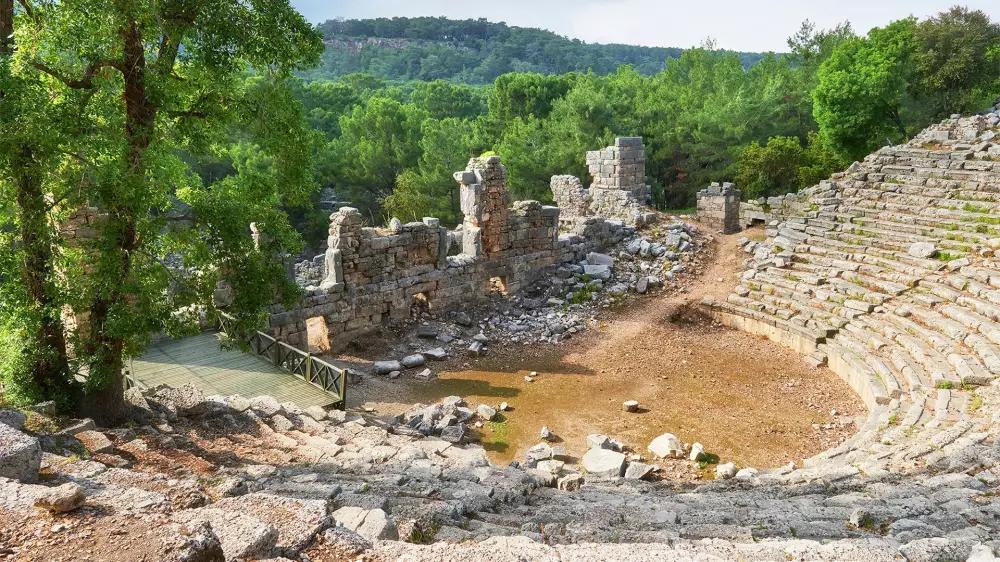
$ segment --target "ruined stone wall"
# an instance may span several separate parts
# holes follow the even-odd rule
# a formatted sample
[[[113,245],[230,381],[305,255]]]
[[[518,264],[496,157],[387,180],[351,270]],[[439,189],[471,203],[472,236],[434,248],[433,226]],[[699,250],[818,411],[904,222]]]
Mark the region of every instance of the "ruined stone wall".
[[[288,311],[278,304],[271,308],[270,331],[274,336],[292,345],[305,346],[307,339],[306,320],[323,316],[334,349],[339,349],[351,341],[386,325],[408,320],[417,302],[440,312],[476,302],[488,295],[492,278],[501,278],[508,291],[516,292],[545,275],[555,265],[583,260],[587,253],[621,241],[631,229],[620,222],[594,218],[581,221],[574,232],[559,235],[559,209],[532,201],[518,201],[507,207],[506,171],[497,157],[471,159],[467,170],[456,173],[465,218],[462,229],[462,253],[448,257],[449,246],[455,235],[432,217],[392,229],[364,228],[359,211],[345,206],[331,215],[327,253],[296,267],[298,272],[312,283],[305,287],[306,295],[297,307]],[[319,261],[323,263],[322,281],[316,273]]]
[[[701,221],[711,228],[716,229],[726,234],[737,232],[741,229],[740,224],[740,191],[731,183],[720,184],[714,181],[709,187],[697,193],[697,215]]]

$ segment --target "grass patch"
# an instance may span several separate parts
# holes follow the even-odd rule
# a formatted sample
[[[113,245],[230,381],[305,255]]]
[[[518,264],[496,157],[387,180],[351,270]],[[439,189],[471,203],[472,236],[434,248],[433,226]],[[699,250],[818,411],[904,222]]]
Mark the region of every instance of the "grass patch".
[[[947,252],[939,252],[935,255],[935,259],[939,261],[945,262],[949,262],[962,257],[960,254],[955,254]]]
[[[569,303],[580,305],[591,302],[593,296],[595,292],[595,290],[592,285],[588,283],[586,286],[572,293],[569,299]]]
[[[703,452],[698,458],[698,465],[699,469],[703,470],[712,465],[716,465],[720,462],[720,457],[714,453]]]
[[[983,404],[983,400],[981,396],[977,395],[973,395],[970,401],[970,406],[969,404],[970,411],[974,412],[982,408]]]
[[[940,389],[947,389],[949,390],[954,388],[954,383],[949,380],[942,380],[935,383],[935,388]]]
[[[498,412],[494,419],[486,423],[485,427],[488,431],[488,435],[484,435],[481,440],[485,449],[489,450],[502,452],[506,450],[510,447],[509,440],[510,429],[507,417],[503,414]]]
[[[432,521],[429,526],[425,528],[422,524],[415,524],[405,542],[416,544],[431,544],[434,540],[435,537],[441,526],[437,521]]]
[[[990,213],[990,208],[984,206],[976,205],[972,203],[967,203],[963,205],[962,210],[972,213]]]

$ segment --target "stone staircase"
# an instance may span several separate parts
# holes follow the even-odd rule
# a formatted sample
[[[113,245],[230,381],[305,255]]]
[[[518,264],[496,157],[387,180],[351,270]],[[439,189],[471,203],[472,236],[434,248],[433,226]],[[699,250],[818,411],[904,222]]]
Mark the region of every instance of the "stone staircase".
[[[994,412],[984,411],[976,389],[993,384],[1000,372],[1000,251],[1000,214],[1000,146],[992,144],[1000,117],[994,114],[951,118],[924,131],[908,144],[884,148],[801,195],[802,214],[768,224],[766,242],[747,242],[745,249],[752,255],[740,286],[723,302],[703,302],[724,323],[772,338],[809,355],[814,364],[826,363],[863,398],[871,414],[852,439],[807,461],[801,471],[857,470],[864,474],[904,473],[936,467],[954,450],[995,437]]]

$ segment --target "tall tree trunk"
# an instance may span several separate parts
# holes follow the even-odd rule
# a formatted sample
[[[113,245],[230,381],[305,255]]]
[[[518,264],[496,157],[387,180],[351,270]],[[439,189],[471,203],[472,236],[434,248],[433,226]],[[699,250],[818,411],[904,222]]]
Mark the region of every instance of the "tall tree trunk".
[[[11,148],[8,159],[15,189],[17,210],[20,220],[19,235],[25,257],[21,265],[21,278],[34,313],[30,316],[36,324],[31,327],[32,341],[28,344],[32,386],[40,399],[57,399],[63,407],[67,406],[73,385],[69,373],[65,335],[58,301],[54,296],[55,269],[53,263],[53,246],[52,225],[47,218],[47,204],[42,182],[42,172],[39,168],[35,148],[28,144],[22,143]],[[0,57],[6,65],[14,49],[13,28],[13,0],[0,0]],[[8,98],[11,93],[0,90],[0,99]]]
[[[14,9],[13,0],[0,0],[0,56],[7,56],[12,53],[13,41],[13,11]]]
[[[114,306],[129,306],[129,296],[125,289],[125,282],[132,274],[134,252],[140,244],[137,228],[138,215],[145,212],[142,193],[146,186],[146,152],[151,143],[157,108],[151,101],[146,87],[146,64],[144,48],[138,23],[129,18],[121,32],[124,60],[121,68],[124,78],[123,100],[126,110],[125,133],[126,146],[124,179],[119,195],[109,202],[107,228],[114,237],[114,252],[118,255],[111,270],[101,273],[107,279],[121,279],[123,283],[113,283],[96,298],[91,308],[90,320],[92,329],[90,375],[100,382],[99,388],[91,388],[83,405],[83,412],[107,424],[118,422],[124,419],[128,409],[123,396],[124,387],[123,356],[127,336],[112,331],[108,324]]]
[[[31,361],[34,383],[45,398],[58,399],[64,407],[72,386],[69,372],[65,334],[58,301],[53,297],[55,276],[51,232],[52,227],[47,216],[47,202],[42,188],[41,175],[35,164],[33,150],[28,146],[22,146],[13,159],[15,176],[17,206],[21,216],[20,238],[23,245],[24,259],[21,269],[21,276],[34,311],[37,324],[34,328]]]

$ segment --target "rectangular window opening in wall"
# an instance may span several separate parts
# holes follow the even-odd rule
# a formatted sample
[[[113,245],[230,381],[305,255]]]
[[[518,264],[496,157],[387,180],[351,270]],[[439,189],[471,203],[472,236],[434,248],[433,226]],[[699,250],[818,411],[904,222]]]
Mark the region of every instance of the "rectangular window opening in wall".
[[[325,353],[331,351],[328,328],[324,317],[318,316],[307,319],[306,323],[307,341],[307,345],[309,353]]]
[[[508,288],[506,278],[500,276],[492,277],[489,281],[489,291],[491,294],[495,294],[508,295]]]

